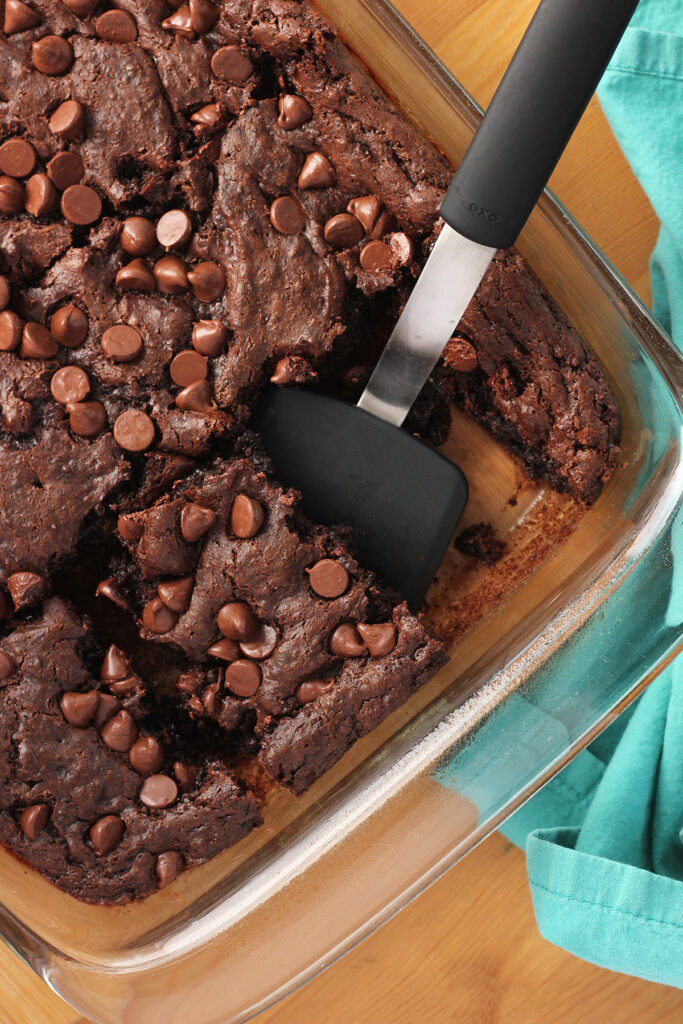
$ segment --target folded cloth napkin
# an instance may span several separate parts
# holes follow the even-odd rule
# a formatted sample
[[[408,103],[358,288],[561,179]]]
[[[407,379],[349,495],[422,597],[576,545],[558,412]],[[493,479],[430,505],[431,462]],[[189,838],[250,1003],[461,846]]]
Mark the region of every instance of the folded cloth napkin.
[[[528,875],[539,929],[545,938],[580,957],[610,969],[683,988],[683,655],[652,684],[636,705],[508,821],[501,831],[520,846],[526,845]],[[597,92],[617,139],[661,221],[661,231],[651,261],[653,312],[683,351],[683,0],[642,0]],[[683,622],[683,520],[673,535],[673,597],[666,616],[671,626]]]

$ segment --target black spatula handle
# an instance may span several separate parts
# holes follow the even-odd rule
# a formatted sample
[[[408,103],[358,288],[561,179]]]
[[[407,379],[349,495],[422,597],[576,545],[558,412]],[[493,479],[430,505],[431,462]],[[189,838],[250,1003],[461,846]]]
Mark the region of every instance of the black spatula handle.
[[[637,0],[542,0],[512,60],[469,147],[441,207],[442,218],[458,232],[476,242],[503,249],[512,245],[525,223],[587,105],[637,5]],[[587,153],[587,174],[591,158]]]

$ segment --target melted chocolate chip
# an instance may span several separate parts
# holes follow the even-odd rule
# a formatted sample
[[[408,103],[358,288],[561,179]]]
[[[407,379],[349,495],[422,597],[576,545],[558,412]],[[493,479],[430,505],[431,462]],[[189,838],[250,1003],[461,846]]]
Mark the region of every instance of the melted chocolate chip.
[[[162,21],[162,28],[173,32],[182,38],[191,39],[195,39],[195,32],[193,27],[189,5],[182,4],[173,14]]]
[[[24,206],[24,188],[22,184],[9,176],[4,175],[0,177],[0,213],[11,216],[20,212]]]
[[[215,52],[211,60],[211,69],[215,75],[225,81],[240,83],[245,82],[253,74],[253,64],[247,52],[241,47],[237,45],[229,45],[222,47]]]
[[[172,630],[177,624],[179,616],[165,605],[161,598],[157,597],[148,602],[143,611],[142,618],[143,624],[149,631],[159,635],[162,635]]]
[[[361,656],[367,653],[366,647],[362,640],[355,623],[347,622],[339,625],[333,632],[330,639],[330,649],[333,654],[340,657],[354,657]]]
[[[264,660],[272,654],[277,644],[277,634],[275,629],[271,626],[261,622],[254,634],[247,640],[240,640],[239,647],[241,651],[246,657],[257,660]]]
[[[342,213],[334,216],[327,221],[324,228],[324,235],[326,242],[336,248],[342,249],[354,247],[363,238],[364,232],[360,221],[353,215],[346,213]]]
[[[208,0],[189,0],[189,6],[191,22],[194,29],[197,34],[203,34],[209,32],[217,22],[220,14],[219,8]]]
[[[193,411],[198,412],[207,411],[216,407],[212,397],[212,390],[209,381],[196,381],[181,390],[175,397],[175,403],[178,408],[185,411]]]
[[[206,105],[195,112],[191,116],[191,121],[196,124],[199,128],[207,128],[209,129],[217,127],[221,121],[221,111],[220,106],[216,103],[212,103]]]
[[[121,710],[121,706],[120,702],[116,697],[109,693],[104,693],[100,692],[100,699],[95,714],[93,723],[96,728],[100,729]]]
[[[130,43],[136,40],[138,34],[137,25],[134,19],[128,12],[118,9],[111,9],[99,16],[95,23],[95,30],[98,37],[106,41],[117,43]]]
[[[381,201],[377,195],[369,195],[353,199],[347,204],[347,212],[355,216],[360,222],[363,227],[366,234],[370,236],[379,216],[381,209]]]
[[[223,661],[231,662],[239,659],[241,653],[239,644],[235,641],[224,637],[209,647],[207,651],[207,655]]]
[[[236,601],[225,604],[219,611],[217,617],[217,624],[220,631],[226,638],[236,641],[247,640],[254,636],[259,626],[259,620],[246,602]]]
[[[106,682],[122,680],[129,674],[129,662],[127,657],[123,651],[113,643],[108,649],[106,653],[101,667],[100,674],[101,679]]]
[[[25,571],[20,571],[12,574],[8,577],[6,585],[16,611],[32,606],[42,600],[47,591],[47,582],[45,578],[37,573]]]
[[[99,582],[95,591],[95,595],[106,598],[119,607],[130,612],[130,605],[127,599],[121,590],[116,577],[110,577]]]
[[[371,240],[363,246],[360,252],[360,264],[363,269],[368,272],[373,273],[390,270],[392,268],[393,260],[392,252],[389,245],[379,240]]]
[[[194,786],[197,780],[199,773],[199,769],[194,766],[183,764],[182,762],[176,761],[173,766],[173,771],[179,786],[180,791],[183,793],[190,791]]]
[[[393,623],[371,624],[358,623],[358,630],[370,653],[371,657],[378,658],[386,655],[395,647],[397,635],[396,628]]]
[[[158,855],[155,865],[155,872],[159,881],[160,888],[163,888],[174,882],[184,869],[184,859],[181,854],[176,851],[168,851]]]
[[[123,539],[131,541],[136,541],[140,539],[144,531],[142,522],[133,515],[129,514],[120,516],[117,522],[117,528],[119,533]]]
[[[22,358],[49,359],[56,355],[58,348],[57,341],[48,329],[42,325],[34,322],[30,322],[23,325],[20,353]]]
[[[20,343],[24,324],[23,322],[15,312],[8,310],[4,310],[0,315],[0,351],[11,351],[17,348]]]
[[[298,686],[296,693],[297,698],[300,704],[304,704],[309,703],[319,698],[332,690],[334,686],[334,680],[329,680],[319,679],[317,680],[310,680]]]

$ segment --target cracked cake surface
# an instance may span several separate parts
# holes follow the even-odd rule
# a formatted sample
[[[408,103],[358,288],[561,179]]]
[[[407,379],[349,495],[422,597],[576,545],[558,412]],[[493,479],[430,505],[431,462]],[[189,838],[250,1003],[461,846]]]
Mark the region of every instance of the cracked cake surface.
[[[442,645],[402,603],[356,561],[347,531],[308,523],[298,511],[297,496],[280,488],[248,427],[252,405],[265,385],[316,387],[355,400],[440,232],[439,206],[454,171],[440,153],[395,107],[308,0],[148,0],[6,0],[0,7],[0,721],[3,731],[0,839],[63,888],[82,899],[110,903],[139,898],[236,841],[261,819],[258,805],[219,755],[247,751],[277,781],[299,794],[416,690],[443,661]],[[596,499],[619,461],[620,417],[609,383],[581,338],[518,253],[498,254],[407,422],[408,428],[435,444],[446,440],[453,404],[480,422],[521,460],[527,472],[589,505]],[[91,580],[133,625],[138,618],[144,643],[164,645],[178,682],[171,696],[150,679],[116,698],[136,730],[163,748],[157,792],[178,793],[167,807],[140,805],[142,778],[125,750],[108,747],[99,718],[115,696],[92,662],[111,646],[107,631],[64,602],[65,581],[74,570],[110,557],[112,578]],[[93,694],[88,724],[74,727],[59,703],[70,691]],[[118,841],[106,851],[91,839],[99,818],[118,818],[101,828]],[[173,771],[180,753],[194,768],[180,780]],[[90,794],[80,782],[86,771],[102,777]],[[209,732],[218,746],[210,762],[202,744]]]

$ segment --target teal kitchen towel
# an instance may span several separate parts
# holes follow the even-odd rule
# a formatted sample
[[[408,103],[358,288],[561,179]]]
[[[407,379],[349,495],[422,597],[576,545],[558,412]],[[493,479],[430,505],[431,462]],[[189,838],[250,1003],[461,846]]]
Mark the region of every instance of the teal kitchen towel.
[[[608,968],[683,988],[683,658],[677,659],[644,694],[631,714],[623,717],[508,821],[502,831],[520,846],[526,845],[529,881],[539,930],[548,940],[585,959]],[[651,264],[653,312],[683,350],[683,0],[642,0],[599,88],[599,99],[619,142],[662,223]],[[671,626],[683,621],[683,521],[674,536],[672,601],[667,613]]]

